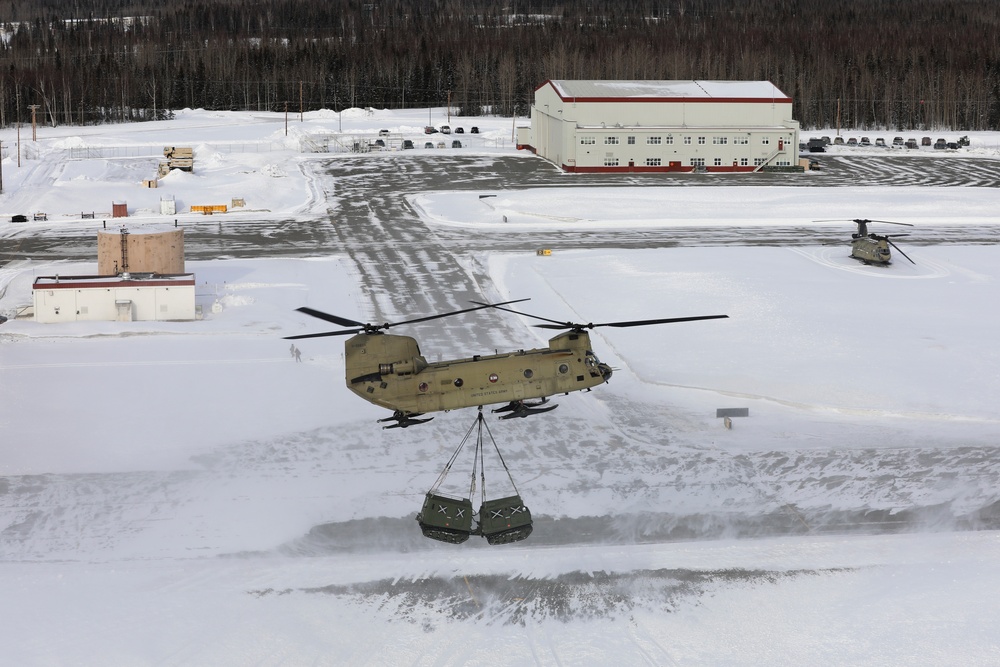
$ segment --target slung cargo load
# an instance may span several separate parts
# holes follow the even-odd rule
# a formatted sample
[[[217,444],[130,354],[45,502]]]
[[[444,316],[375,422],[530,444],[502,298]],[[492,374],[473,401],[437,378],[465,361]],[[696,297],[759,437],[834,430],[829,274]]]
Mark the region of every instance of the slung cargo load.
[[[473,507],[470,499],[456,499],[434,493],[428,491],[421,511],[416,517],[424,536],[433,539],[454,544],[464,543],[473,533]]]

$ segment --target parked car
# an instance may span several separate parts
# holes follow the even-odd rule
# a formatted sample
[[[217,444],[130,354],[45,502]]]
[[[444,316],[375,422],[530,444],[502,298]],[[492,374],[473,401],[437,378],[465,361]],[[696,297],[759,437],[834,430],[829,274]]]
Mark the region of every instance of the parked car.
[[[885,138],[876,138],[875,142],[875,146],[878,147],[886,147],[886,143],[884,139]]]
[[[902,137],[894,137],[892,141],[892,146],[896,146],[901,147],[904,145],[904,141]]]
[[[434,146],[433,142],[425,142],[424,147],[426,149],[432,149],[435,147]]]
[[[464,134],[464,130],[463,127],[459,126],[460,127],[456,127],[454,131],[457,134]]]
[[[947,144],[947,148],[955,150],[959,148],[961,144],[957,142],[950,142]]]
[[[479,128],[476,126],[472,126],[470,130],[470,133],[473,134],[478,134],[479,132]]]
[[[414,145],[412,140],[404,140],[402,145],[402,149],[414,149]]]
[[[442,125],[440,128],[440,132],[443,134],[449,134],[451,133],[451,129],[449,125]]]
[[[457,140],[453,140],[455,141],[452,141],[452,148],[462,148],[462,146],[461,141]]]
[[[870,147],[871,145],[870,139],[867,137],[862,137],[859,142],[861,146]]]
[[[940,138],[936,140],[933,146],[934,149],[943,149],[947,148],[947,144],[946,139]]]
[[[807,143],[807,147],[810,152],[825,152],[825,145],[822,139],[818,138],[810,138]]]
[[[834,138],[834,144],[837,145],[844,145],[844,141],[843,137],[839,136],[838,136]]]
[[[378,136],[383,137],[387,137],[390,135],[390,131],[387,129],[382,129],[378,131]]]
[[[916,140],[911,138],[911,139],[906,140],[905,145],[906,149],[917,149],[919,148],[918,144]]]
[[[932,142],[931,137],[926,136],[922,138],[921,143],[922,146],[931,146]]]
[[[438,142],[437,144],[437,148],[440,149],[444,149],[446,146],[444,142]]]
[[[432,126],[425,126],[424,130],[425,134],[433,134],[438,132],[438,130]]]
[[[858,142],[857,138],[852,137],[847,140],[847,145],[850,146],[854,147],[858,146]]]
[[[374,145],[380,148],[385,148],[385,144],[384,140],[380,139],[377,139],[374,143]]]
[[[824,136],[823,135],[822,140],[826,146],[827,144],[827,146],[831,144],[831,140],[829,136]]]

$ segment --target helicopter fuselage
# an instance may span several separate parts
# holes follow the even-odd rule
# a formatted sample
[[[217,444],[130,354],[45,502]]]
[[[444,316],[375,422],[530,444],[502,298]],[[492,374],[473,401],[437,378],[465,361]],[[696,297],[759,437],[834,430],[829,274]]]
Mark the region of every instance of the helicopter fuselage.
[[[852,241],[852,246],[851,257],[858,259],[866,263],[875,264],[889,264],[891,260],[891,255],[888,240],[884,237],[879,237],[874,235],[862,236],[855,235]]]
[[[589,334],[576,330],[564,332],[550,339],[547,347],[429,363],[421,354],[416,340],[412,337],[379,333],[359,333],[345,342],[346,384],[350,390],[371,403],[408,415],[540,398],[592,388],[608,381],[613,373],[609,366],[600,362],[591,350]]]

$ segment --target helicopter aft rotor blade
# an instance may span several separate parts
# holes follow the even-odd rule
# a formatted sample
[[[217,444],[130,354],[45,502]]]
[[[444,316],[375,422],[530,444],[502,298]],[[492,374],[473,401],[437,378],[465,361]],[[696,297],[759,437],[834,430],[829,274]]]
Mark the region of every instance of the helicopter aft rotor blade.
[[[397,326],[407,324],[417,323],[460,314],[488,308],[494,308],[509,304],[531,300],[526,298],[506,302],[502,302],[498,304],[482,304],[478,302],[472,302],[479,304],[475,307],[419,318],[404,321],[396,323],[387,323],[382,327],[387,328],[391,326]]]
[[[336,324],[347,327],[365,327],[364,323],[337,316],[306,307],[299,307],[296,311]]]
[[[372,332],[390,328],[390,327],[427,321],[482,309],[526,301],[530,299],[520,299],[499,304],[481,304],[476,307],[393,323],[386,322],[378,325],[366,324],[306,307],[299,307],[296,311],[336,324],[353,328],[335,331],[283,337],[290,340],[355,334],[365,331]]]
[[[334,331],[308,334],[303,334],[283,337],[283,339],[290,340],[313,338],[347,335],[359,333],[365,329],[359,328],[357,329],[351,329]]]

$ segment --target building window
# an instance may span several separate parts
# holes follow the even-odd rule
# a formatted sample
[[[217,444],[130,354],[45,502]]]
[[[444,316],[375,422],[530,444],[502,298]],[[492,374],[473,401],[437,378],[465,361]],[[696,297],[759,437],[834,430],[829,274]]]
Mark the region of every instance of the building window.
[[[616,145],[620,143],[619,137],[615,136],[606,136],[604,142],[607,145]]]
[[[646,143],[650,145],[659,145],[661,142],[661,137],[657,136],[651,136],[647,138]]]
[[[604,157],[604,166],[619,166],[619,159],[612,157]]]
[[[635,137],[633,136],[628,136],[627,139],[627,144],[632,145],[636,144],[635,143]]]
[[[713,137],[713,144],[718,145],[726,145],[728,142],[728,137],[723,137],[715,136],[717,137]]]
[[[702,136],[699,136],[698,139],[698,143],[699,145],[703,145],[706,144],[706,137]]]
[[[684,139],[683,143],[686,145],[690,145],[692,143],[691,141],[691,137],[689,136],[685,136]]]
[[[674,139],[672,135],[668,135],[666,138],[666,144],[671,145],[674,143]]]
[[[722,164],[722,160],[720,157],[716,157],[713,161],[714,166],[721,166]]]
[[[591,136],[582,136],[579,142],[583,145],[592,145],[596,144],[595,137]]]
[[[768,136],[764,136],[763,138],[762,136],[762,143],[763,145],[767,145],[770,143],[770,139]]]
[[[764,159],[762,158],[755,158],[754,161],[754,165],[756,166],[760,166],[764,163]]]
[[[734,137],[734,144],[745,145],[749,145],[749,136],[741,136],[737,137]]]
[[[705,159],[703,158],[691,158],[691,165],[697,167],[701,167],[705,166]]]
[[[745,158],[740,158],[740,165],[743,166],[748,166],[749,162],[748,158],[744,157]]]
[[[661,166],[661,158],[657,157],[655,158],[646,158],[646,166]]]

